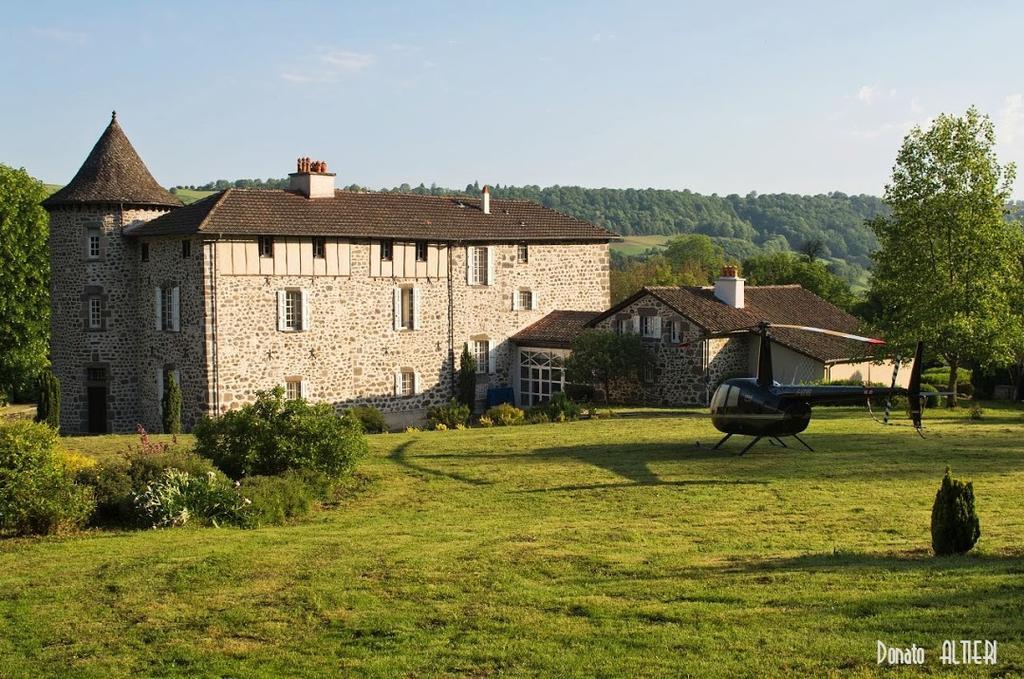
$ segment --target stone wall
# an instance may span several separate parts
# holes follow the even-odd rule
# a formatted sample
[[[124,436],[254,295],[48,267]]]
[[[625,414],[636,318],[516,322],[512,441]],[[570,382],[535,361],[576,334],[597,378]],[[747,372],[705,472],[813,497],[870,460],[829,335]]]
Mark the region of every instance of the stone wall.
[[[123,227],[158,216],[167,210],[121,208],[117,206],[74,206],[53,208],[50,212],[51,316],[51,338],[50,353],[54,374],[60,382],[62,391],[61,431],[66,434],[86,433],[88,429],[86,370],[105,370],[107,377],[107,428],[111,431],[131,431],[140,420],[137,363],[140,352],[138,282],[138,253],[134,242],[122,235]],[[102,327],[97,331],[88,329],[87,300],[93,294],[102,300]],[[86,239],[90,229],[97,229],[101,237],[100,257],[93,259],[87,258]]]
[[[517,262],[517,244],[491,244],[494,280],[492,285],[468,285],[466,271],[466,246],[432,245],[446,249],[443,260],[451,259],[451,281],[446,266],[441,276],[408,276],[401,277],[374,275],[382,270],[372,265],[379,252],[374,242],[351,242],[350,275],[251,275],[217,272],[208,260],[209,292],[217,320],[207,334],[210,380],[220,387],[210,406],[223,411],[251,401],[256,391],[284,384],[287,378],[302,378],[310,400],[330,402],[341,408],[354,404],[372,404],[387,412],[416,412],[449,399],[452,395],[449,336],[457,359],[464,342],[479,337],[495,341],[496,373],[479,376],[478,397],[483,398],[488,386],[511,385],[509,372],[514,354],[507,338],[554,309],[605,309],[609,303],[608,244],[530,244],[528,262]],[[277,290],[289,288],[306,290],[311,321],[306,332],[284,332],[277,329]],[[402,285],[418,288],[419,327],[412,330],[394,330],[394,289]],[[395,396],[395,373],[404,369],[418,374],[419,393],[411,397]],[[539,300],[535,310],[513,310],[512,294],[521,287],[531,289]],[[211,261],[214,246],[202,248]],[[301,239],[301,247],[312,247],[309,239]],[[449,303],[452,307],[451,329],[449,333]]]
[[[657,338],[641,338],[653,361],[653,379],[621,380],[612,384],[610,397],[612,401],[661,405],[707,405],[709,392],[725,378],[749,374],[749,337],[695,341],[704,334],[704,330],[651,295],[647,295],[597,324],[598,329],[613,331],[617,320],[623,320],[632,328],[632,318],[640,316],[656,316],[661,318],[661,334]],[[681,323],[678,344],[671,342],[671,325],[673,321]],[[688,346],[678,346],[688,342],[694,342]]]
[[[160,373],[176,371],[182,394],[182,426],[189,431],[199,419],[209,411],[206,345],[207,313],[205,307],[204,255],[198,239],[191,238],[191,256],[184,258],[182,252],[183,237],[141,238],[134,246],[137,254],[144,242],[148,248],[148,261],[139,263],[137,280],[139,311],[137,334],[141,349],[138,360],[139,420],[148,431],[162,432],[161,402],[162,398]],[[157,329],[155,288],[179,287],[179,327],[178,331]]]

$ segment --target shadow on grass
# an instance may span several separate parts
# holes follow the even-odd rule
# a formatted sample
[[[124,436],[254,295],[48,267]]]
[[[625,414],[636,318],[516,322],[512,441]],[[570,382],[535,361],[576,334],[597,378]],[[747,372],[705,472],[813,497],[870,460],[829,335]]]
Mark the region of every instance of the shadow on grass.
[[[587,445],[557,447],[517,453],[430,453],[413,456],[413,460],[423,461],[472,460],[483,462],[544,463],[574,462],[588,464],[608,471],[622,478],[624,482],[585,484],[570,484],[548,488],[521,490],[517,492],[543,492],[604,489],[637,486],[733,485],[766,484],[763,480],[730,480],[708,479],[666,480],[654,473],[650,467],[651,463],[693,461],[729,457],[724,452],[675,443]],[[451,471],[427,467],[423,463],[410,461],[407,451],[410,441],[398,447],[389,457],[405,467],[478,485],[492,482],[475,480]]]
[[[626,411],[615,411],[615,419],[662,419],[666,418],[677,419],[706,419],[710,416],[708,412],[692,411],[683,411],[667,409],[665,410],[648,410]]]
[[[1024,574],[1024,552],[1012,552],[1004,554],[969,554],[957,556],[935,557],[927,548],[913,551],[883,554],[839,551],[834,553],[807,554],[796,557],[746,560],[725,564],[716,568],[719,572],[736,573],[762,573],[795,571],[818,572],[835,572],[855,570],[873,571],[877,570],[892,571],[926,570],[940,572],[979,570],[1016,574]]]
[[[406,441],[398,446],[388,455],[389,459],[406,468],[421,474],[446,478],[473,485],[490,485],[494,482],[481,479],[474,478],[451,471],[434,469],[412,461],[409,456],[408,451],[413,441]],[[414,456],[419,459],[433,456]],[[453,455],[449,457],[461,457]]]

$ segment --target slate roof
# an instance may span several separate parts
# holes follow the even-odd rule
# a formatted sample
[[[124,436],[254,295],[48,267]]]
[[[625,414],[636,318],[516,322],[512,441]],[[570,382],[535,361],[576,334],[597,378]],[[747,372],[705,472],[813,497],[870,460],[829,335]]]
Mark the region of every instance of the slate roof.
[[[619,238],[610,231],[530,201],[491,199],[491,214],[483,214],[480,200],[454,196],[434,196],[337,190],[333,198],[309,198],[292,191],[268,189],[227,189],[138,226],[129,233],[136,236],[181,235],[194,233],[245,235],[321,235],[363,238],[427,239],[461,241],[586,241],[601,242]]]
[[[599,316],[600,312],[582,311],[555,310],[529,326],[520,331],[509,340],[520,346],[548,348],[570,348],[572,340],[585,328],[590,321]]]
[[[718,333],[749,328],[761,322],[802,325],[846,332],[856,333],[860,324],[858,319],[798,285],[745,286],[745,308],[736,309],[717,299],[712,287],[647,287],[590,321],[591,326],[649,294],[701,327],[707,333]],[[870,355],[864,345],[850,340],[804,331],[773,327],[771,334],[776,342],[805,355],[826,363],[850,361]]]
[[[78,204],[122,204],[138,206],[179,207],[182,203],[178,198],[160,186],[150,173],[113,115],[111,121],[74,177],[69,183],[41,203],[46,208]]]

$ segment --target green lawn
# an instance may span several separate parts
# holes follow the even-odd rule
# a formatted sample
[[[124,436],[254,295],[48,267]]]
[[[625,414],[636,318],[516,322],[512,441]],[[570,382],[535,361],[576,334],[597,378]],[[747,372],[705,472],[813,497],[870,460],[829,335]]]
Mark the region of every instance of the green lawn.
[[[213,194],[213,191],[202,191],[180,188],[175,191],[175,195],[185,204],[189,204]]]
[[[655,235],[649,235],[647,236],[625,236],[621,241],[613,242],[609,245],[612,250],[620,252],[625,255],[640,255],[652,248],[662,248],[671,236]]]
[[[1000,675],[1024,674],[1023,411],[989,406],[984,421],[930,411],[928,438],[921,441],[908,426],[885,429],[855,410],[821,410],[805,436],[818,452],[760,446],[744,457],[693,446],[717,436],[699,411],[646,411],[609,420],[519,427],[372,436],[372,455],[360,466],[364,489],[305,524],[257,530],[219,529],[99,532],[68,538],[0,541],[0,675],[162,676],[355,675],[742,676],[875,674],[875,641],[927,647],[927,672],[976,676],[978,672],[940,667],[937,651],[943,639],[997,639]],[[983,534],[976,551],[967,557],[936,559],[928,555],[930,506],[946,464],[975,482]],[[72,448],[100,456],[124,445],[125,438],[67,439]]]

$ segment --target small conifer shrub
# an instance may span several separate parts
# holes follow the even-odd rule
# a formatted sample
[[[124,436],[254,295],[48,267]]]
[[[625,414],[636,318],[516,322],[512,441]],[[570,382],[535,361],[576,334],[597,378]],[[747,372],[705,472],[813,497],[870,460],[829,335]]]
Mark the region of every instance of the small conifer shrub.
[[[162,397],[162,415],[163,433],[168,434],[180,434],[182,430],[181,425],[181,411],[182,401],[180,388],[172,372],[167,372],[164,384],[164,393]]]
[[[952,478],[950,469],[948,466],[933,505],[931,520],[932,545],[934,553],[938,556],[967,553],[973,547],[981,535],[979,519],[975,510],[973,484]]]
[[[40,376],[39,396],[35,421],[46,424],[56,431],[59,427],[61,402],[60,383],[51,371],[47,370]]]

